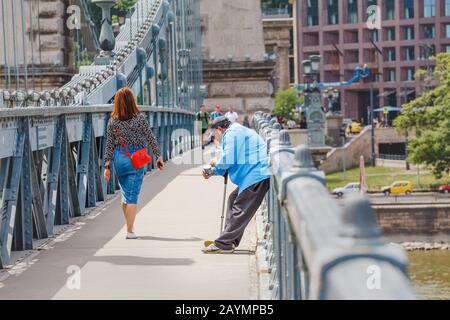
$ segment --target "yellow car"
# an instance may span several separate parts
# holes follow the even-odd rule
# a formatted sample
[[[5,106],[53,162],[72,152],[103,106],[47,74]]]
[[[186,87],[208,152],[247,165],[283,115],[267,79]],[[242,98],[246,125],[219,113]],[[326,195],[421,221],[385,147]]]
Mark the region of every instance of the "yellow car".
[[[363,129],[363,125],[360,123],[356,121],[352,121],[348,128],[348,133],[351,134],[360,134]]]
[[[381,190],[387,197],[391,194],[397,195],[400,194],[410,195],[413,191],[413,189],[410,181],[396,181],[390,185],[382,188]]]

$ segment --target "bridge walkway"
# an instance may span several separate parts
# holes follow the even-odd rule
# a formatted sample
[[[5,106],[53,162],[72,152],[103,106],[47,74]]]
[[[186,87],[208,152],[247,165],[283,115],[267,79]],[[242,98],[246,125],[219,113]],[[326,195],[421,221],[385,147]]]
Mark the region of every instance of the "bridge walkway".
[[[146,177],[141,195],[135,230],[143,237],[139,240],[126,240],[123,214],[120,208],[120,194],[116,195],[82,219],[75,221],[60,234],[37,250],[28,252],[27,256],[8,269],[0,271],[0,300],[11,299],[256,299],[255,272],[253,272],[256,233],[254,224],[248,229],[239,253],[231,255],[205,255],[201,253],[203,239],[214,238],[218,233],[224,180],[218,177],[205,182],[200,175],[201,165],[192,165],[168,163],[165,172],[153,172]],[[81,272],[69,274],[78,268]]]

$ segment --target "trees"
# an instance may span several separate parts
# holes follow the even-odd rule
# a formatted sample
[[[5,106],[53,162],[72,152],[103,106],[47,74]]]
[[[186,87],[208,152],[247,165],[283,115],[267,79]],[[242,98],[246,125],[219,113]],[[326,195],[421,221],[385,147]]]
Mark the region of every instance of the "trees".
[[[450,172],[450,53],[442,53],[432,59],[437,63],[434,72],[424,80],[427,81],[436,82],[440,84],[433,89],[426,92],[418,98],[410,102],[403,107],[401,115],[394,121],[394,125],[402,130],[412,130],[416,132],[416,137],[411,139],[408,145],[409,157],[410,162],[416,164],[425,164],[431,166],[434,174],[437,178],[441,178],[443,174]],[[421,71],[416,76],[423,76],[425,72]]]
[[[112,16],[113,22],[117,22],[117,16],[125,16],[137,2],[137,0],[119,0],[112,8],[111,12]],[[88,0],[88,10],[92,20],[95,24],[98,32],[101,30],[102,12],[101,8],[95,4]]]
[[[134,6],[137,1],[138,0],[119,0],[113,7],[113,11],[114,9],[121,12],[127,12]]]
[[[282,117],[286,119],[293,119],[294,113],[293,111],[298,103],[301,103],[301,99],[298,96],[297,90],[294,88],[290,88],[286,90],[280,90],[276,93],[275,100],[275,107],[273,111],[274,115]]]

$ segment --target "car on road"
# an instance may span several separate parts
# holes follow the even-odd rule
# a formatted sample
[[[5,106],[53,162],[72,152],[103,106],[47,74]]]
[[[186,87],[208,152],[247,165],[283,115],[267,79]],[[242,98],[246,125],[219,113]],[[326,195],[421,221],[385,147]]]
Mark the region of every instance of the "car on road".
[[[345,195],[352,194],[360,192],[360,183],[350,183],[343,187],[337,188],[335,188],[332,192],[332,194],[337,196],[340,198],[341,198]]]
[[[439,192],[442,193],[449,194],[450,192],[450,183],[443,185],[439,187]]]
[[[410,181],[396,181],[391,184],[391,185],[383,187],[381,190],[386,196],[388,196],[392,194],[395,195],[401,194],[410,195],[413,191],[412,185]]]
[[[353,120],[349,125],[347,131],[348,134],[360,134],[363,129],[363,125],[359,122],[355,120]]]

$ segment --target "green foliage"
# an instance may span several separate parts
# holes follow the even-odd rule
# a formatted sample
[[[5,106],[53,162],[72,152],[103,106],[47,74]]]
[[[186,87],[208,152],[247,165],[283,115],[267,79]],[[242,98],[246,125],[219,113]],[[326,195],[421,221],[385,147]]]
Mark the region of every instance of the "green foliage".
[[[138,0],[119,0],[113,7],[115,10],[123,12],[127,12],[134,6],[137,1]]]
[[[429,170],[420,170],[420,175],[416,170],[410,171],[400,168],[376,167],[366,166],[366,182],[370,191],[380,191],[381,187],[388,185],[395,181],[401,181],[406,180],[411,181],[414,191],[436,189],[440,186],[448,182],[450,175],[444,175],[441,179],[437,179]],[[347,169],[346,173],[340,172],[331,173],[326,175],[326,182],[328,190],[332,190],[338,187],[342,187],[349,183],[359,182],[360,168],[358,167]]]
[[[274,115],[282,117],[287,120],[294,119],[294,114],[293,110],[296,108],[296,104],[301,103],[301,99],[298,96],[297,90],[294,88],[290,88],[286,90],[280,90],[276,93],[275,100],[275,107],[273,111]]]
[[[112,14],[112,23],[119,22],[115,20],[114,16],[122,16],[124,12],[129,12],[130,10],[135,4],[138,0],[119,0],[112,8],[111,12]],[[88,10],[92,20],[95,24],[98,32],[101,30],[101,26],[102,14],[101,8],[96,5],[90,1],[88,1]]]
[[[325,144],[328,146],[333,146],[334,143],[334,139],[331,137],[327,135],[325,137]]]
[[[84,66],[91,65],[93,61],[93,57],[91,57],[87,51],[88,50],[82,49],[79,43],[75,43],[75,66],[77,69],[81,66]]]
[[[91,19],[94,23],[96,27],[98,33],[100,32],[101,28],[102,12],[100,7],[89,1],[87,4],[88,9]],[[99,35],[100,34],[97,34],[97,38]]]
[[[416,132],[416,137],[411,139],[408,146],[409,154],[409,162],[416,164],[425,164],[432,167],[434,175],[439,179],[445,173],[450,173],[450,53],[443,53],[431,59],[436,61],[436,67],[432,75],[425,80],[440,83],[437,87],[426,92],[421,96],[405,105],[400,116],[394,121],[394,125],[401,130],[412,130]]]

